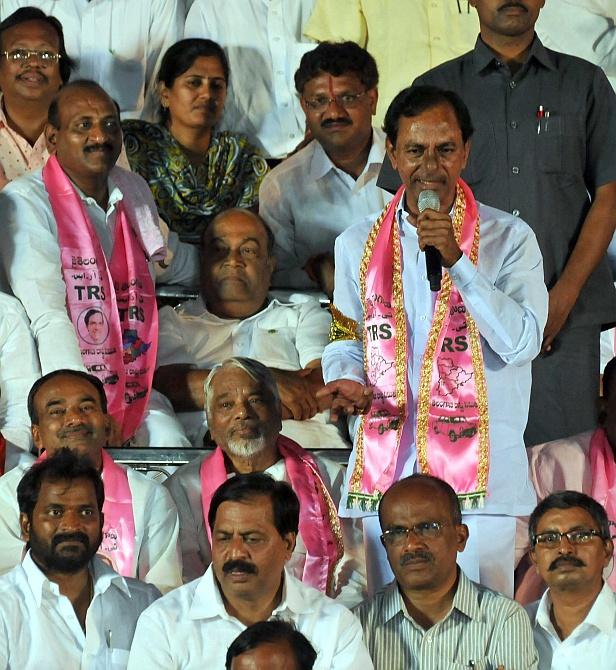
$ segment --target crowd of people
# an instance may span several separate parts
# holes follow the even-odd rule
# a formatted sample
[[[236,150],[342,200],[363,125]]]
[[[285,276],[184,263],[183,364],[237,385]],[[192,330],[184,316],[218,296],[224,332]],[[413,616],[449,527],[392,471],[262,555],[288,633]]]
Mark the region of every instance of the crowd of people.
[[[616,336],[615,244],[616,207],[616,8],[605,0],[0,0],[0,534],[0,669],[390,670],[460,668],[503,670],[567,670],[589,662],[608,670],[616,657]],[[121,448],[182,449],[187,461],[161,478],[122,464]]]

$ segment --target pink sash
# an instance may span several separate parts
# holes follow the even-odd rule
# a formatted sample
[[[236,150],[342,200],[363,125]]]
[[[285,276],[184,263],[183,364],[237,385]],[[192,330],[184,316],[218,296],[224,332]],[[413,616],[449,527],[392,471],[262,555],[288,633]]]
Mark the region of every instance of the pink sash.
[[[454,487],[464,508],[480,507],[487,491],[489,447],[486,386],[479,332],[446,272],[435,305],[434,317],[423,360],[420,380],[416,442],[420,471],[443,478]],[[409,392],[407,381],[407,339],[401,266],[401,250],[396,211],[404,192],[402,186],[373,227],[368,237],[360,268],[360,289],[364,307],[364,360],[368,384],[373,388],[374,398],[368,414],[362,417],[357,439],[355,467],[350,480],[347,507],[376,512],[380,498],[393,482],[403,427],[408,414]],[[453,224],[458,244],[475,265],[478,257],[479,229],[476,203],[468,186],[459,179]]]
[[[42,175],[57,225],[63,276],[67,291],[67,308],[76,333],[85,367],[105,384],[110,413],[122,428],[123,440],[131,438],[141,422],[148,403],[156,361],[158,322],[154,285],[140,238],[128,221],[124,200],[116,206],[115,239],[111,260],[108,265],[96,232],[74,187],[53,155],[43,168]]]
[[[104,484],[105,496],[103,507],[104,520],[102,533],[103,539],[98,551],[99,555],[110,564],[113,569],[121,575],[127,577],[137,577],[136,571],[133,567],[135,536],[135,527],[132,496],[128,480],[127,471],[115,463],[103,448],[101,452],[102,458],[102,470],[101,475]],[[36,462],[47,458],[47,452],[43,452]]]
[[[5,469],[6,455],[6,442],[4,437],[0,433],[0,476],[4,474]]]
[[[616,521],[616,465],[614,453],[603,428],[599,428],[593,433],[590,444],[590,462],[592,478],[591,496],[604,507],[610,520]],[[614,566],[607,581],[611,589],[616,591],[616,546],[614,552]]]
[[[334,503],[321,478],[317,464],[312,455],[288,438],[282,436],[278,437],[277,446],[284,460],[286,471],[292,487],[299,499],[300,509],[299,532],[307,552],[302,581],[328,594],[333,594],[335,569],[344,552],[340,523]],[[201,493],[203,516],[208,535],[211,543],[211,531],[207,520],[212,497],[217,488],[228,479],[223,450],[219,446],[211,456],[203,460],[200,469]]]

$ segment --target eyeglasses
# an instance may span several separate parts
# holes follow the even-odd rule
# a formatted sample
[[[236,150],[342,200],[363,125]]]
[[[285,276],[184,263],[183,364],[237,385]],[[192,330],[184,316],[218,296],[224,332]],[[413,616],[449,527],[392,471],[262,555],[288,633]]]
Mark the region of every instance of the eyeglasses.
[[[443,528],[449,524],[436,521],[428,521],[416,524],[410,528],[402,527],[397,527],[384,531],[381,537],[383,543],[389,546],[403,546],[408,540],[409,534],[412,533],[417,537],[425,539],[432,539],[440,536]]]
[[[323,112],[330,104],[334,102],[345,109],[353,109],[358,107],[361,101],[361,99],[368,91],[362,91],[364,92],[353,94],[344,94],[331,97],[325,96],[318,96],[311,98],[304,98],[304,102],[309,109],[316,112]]]
[[[560,546],[562,538],[566,536],[569,542],[573,545],[580,545],[589,543],[594,537],[598,537],[602,539],[602,535],[599,531],[592,529],[586,530],[573,530],[565,532],[553,531],[549,531],[535,535],[533,538],[533,543],[535,546],[539,545],[546,548],[555,548]]]
[[[61,54],[52,51],[44,50],[42,51],[38,50],[16,49],[14,50],[2,52],[2,56],[13,62],[22,63],[28,61],[30,58],[35,57],[43,64],[49,64],[57,62],[62,57]]]

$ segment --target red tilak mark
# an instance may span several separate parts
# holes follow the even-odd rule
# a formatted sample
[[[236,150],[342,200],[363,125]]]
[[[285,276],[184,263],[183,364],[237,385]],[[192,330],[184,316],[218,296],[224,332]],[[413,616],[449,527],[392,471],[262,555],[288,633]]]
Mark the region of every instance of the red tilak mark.
[[[333,87],[333,79],[331,75],[328,78],[328,83],[330,96],[333,100],[335,97]]]

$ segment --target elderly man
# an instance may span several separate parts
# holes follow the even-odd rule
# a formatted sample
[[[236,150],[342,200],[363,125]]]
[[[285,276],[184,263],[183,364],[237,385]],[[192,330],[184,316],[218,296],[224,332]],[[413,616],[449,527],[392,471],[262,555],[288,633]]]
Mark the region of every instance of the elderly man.
[[[158,366],[154,386],[171,400],[192,442],[202,444],[205,425],[203,385],[214,365],[231,356],[244,356],[256,359],[268,366],[274,375],[282,404],[283,434],[310,448],[345,448],[349,446],[336,426],[330,423],[326,403],[318,404],[314,393],[323,386],[320,359],[327,342],[330,316],[314,299],[294,304],[267,297],[275,264],[272,254],[273,238],[270,230],[257,215],[247,210],[230,209],[217,216],[203,234],[202,246],[201,298],[183,304],[176,312],[169,307],[161,309]]]
[[[259,212],[274,233],[275,241],[276,271],[273,277],[274,286],[299,288],[318,285],[330,296],[333,290],[333,251],[335,238],[353,222],[381,209],[390,199],[389,194],[375,185],[385,152],[384,137],[381,131],[372,127],[372,118],[376,110],[378,74],[375,61],[369,53],[352,42],[338,44],[324,43],[304,55],[295,74],[295,85],[312,139],[308,145],[276,167],[263,181],[259,195]]]
[[[587,495],[573,491],[561,491],[544,498],[532,513],[529,524],[529,535],[532,548],[531,557],[537,571],[550,587],[539,601],[527,607],[534,629],[534,636],[539,656],[539,670],[567,670],[571,668],[581,668],[590,663],[597,668],[613,668],[616,651],[616,596],[604,580],[605,569],[610,564],[613,553],[613,544],[607,514],[601,505]]]
[[[527,418],[531,361],[538,354],[547,310],[547,294],[543,279],[541,255],[533,232],[521,219],[476,202],[471,189],[458,177],[468,158],[472,128],[467,109],[457,95],[428,86],[404,90],[393,100],[386,117],[387,151],[404,184],[375,224],[374,219],[348,229],[336,241],[336,274],[333,342],[326,349],[322,360],[327,386],[320,394],[333,396],[332,412],[365,413],[374,394],[370,412],[356,425],[355,442],[341,516],[365,516],[364,534],[368,541],[369,587],[387,582],[387,567],[375,539],[379,533],[374,516],[381,496],[395,480],[416,471],[437,475],[452,485],[460,497],[472,538],[462,566],[471,578],[510,595],[513,591],[515,515],[529,514],[536,501],[527,476],[527,463],[522,437]],[[372,573],[380,558],[385,574]],[[441,280],[440,260],[446,271]]]
[[[101,475],[106,488],[103,535],[100,551],[117,572],[125,576],[135,577],[154,584],[164,592],[181,583],[181,569],[178,544],[179,527],[176,509],[170,496],[164,488],[136,471],[117,465],[105,451],[114,424],[108,412],[103,385],[96,377],[79,371],[58,370],[43,377],[34,384],[27,399],[35,447],[42,453],[39,462],[65,448],[89,457]],[[24,546],[15,494],[19,482],[29,464],[23,463],[0,478],[0,572],[4,572],[20,562]]]
[[[77,77],[95,80],[118,102],[123,118],[142,118],[153,121],[158,107],[156,91],[156,77],[162,57],[167,49],[181,37],[183,31],[184,9],[182,0],[99,0],[95,2],[84,2],[80,0],[69,0],[65,2],[49,2],[45,0],[3,0],[0,6],[0,18],[5,18],[20,7],[35,6],[50,12],[64,27],[68,54],[77,63]]]
[[[223,118],[221,124],[222,129],[241,132],[268,157],[283,158],[295,149],[304,137],[304,121],[300,106],[293,89],[292,75],[304,53],[313,47],[313,43],[302,40],[302,30],[312,11],[314,0],[229,0],[220,3],[209,0],[194,0],[187,14],[184,34],[186,38],[209,38],[221,44],[225,49],[232,74]]]
[[[339,592],[345,603],[356,604],[362,599],[364,565],[360,556],[352,557],[362,540],[355,537],[349,523],[342,528],[336,512],[339,501],[343,475],[340,465],[327,459],[315,457],[288,438],[281,435],[281,406],[274,378],[265,366],[251,359],[231,358],[216,366],[211,372],[205,384],[205,403],[211,436],[217,447],[214,453],[183,466],[165,482],[179,510],[184,582],[202,575],[211,562],[211,539],[207,523],[208,510],[215,490],[231,475],[253,472],[266,472],[276,480],[289,482],[300,499],[300,529],[292,556],[286,568],[298,579],[331,595]]]
[[[256,623],[244,630],[233,642],[227,651],[225,670],[312,670],[318,654],[303,634],[296,630],[293,625],[283,620],[271,620]]]
[[[318,652],[316,667],[334,670],[369,670],[373,667],[363,642],[359,621],[343,606],[293,577],[285,568],[293,552],[300,524],[299,501],[289,483],[276,481],[262,473],[239,474],[226,481],[213,495],[208,512],[208,522],[212,538],[212,564],[203,576],[173,591],[145,611],[139,621],[129,660],[129,670],[141,670],[145,667],[193,670],[204,668],[224,668],[227,649],[236,636],[249,625],[277,616],[293,622]]]
[[[357,613],[362,623],[366,642],[376,670],[404,670],[417,667],[425,670],[449,667],[469,668],[482,667],[529,670],[538,666],[528,618],[518,604],[502,595],[472,582],[457,565],[457,555],[464,551],[468,538],[468,527],[463,524],[459,501],[455,491],[443,480],[426,475],[414,474],[394,484],[384,495],[379,506],[379,518],[382,531],[381,539],[396,580],[369,601],[359,606]]]
[[[68,81],[73,65],[65,50],[62,26],[58,20],[33,7],[24,7],[5,17],[0,26],[0,87],[2,91],[0,99],[0,186],[34,169],[41,168],[49,156],[43,131],[46,123],[49,105],[61,86]]]
[[[111,413],[121,427],[122,441],[133,437],[140,426],[148,402],[155,365],[158,334],[153,261],[164,258],[165,244],[159,228],[157,212],[148,186],[140,177],[114,166],[123,141],[116,106],[111,98],[94,82],[78,81],[63,87],[50,106],[45,136],[54,153],[43,168],[10,183],[0,193],[0,213],[8,242],[1,245],[0,256],[12,290],[25,307],[37,345],[43,373],[60,368],[88,369],[106,384]],[[93,308],[102,311],[109,333],[101,343],[93,343],[84,318]],[[183,267],[176,257],[171,269],[163,272],[160,277],[179,277]]]
[[[616,209],[616,97],[601,69],[578,58],[546,49],[533,30],[544,0],[469,0],[479,16],[481,34],[473,50],[415,79],[415,85],[434,85],[457,92],[468,106],[477,131],[463,177],[482,202],[522,217],[536,233],[544,264],[544,279],[549,289],[549,310],[542,343],[542,354],[534,360],[529,418],[524,435],[528,446],[590,430],[596,423],[596,400],[599,389],[599,342],[601,325],[616,322],[616,296],[605,253],[614,231],[614,213]],[[571,370],[576,370],[575,383],[571,384]]]
[[[314,10],[304,31],[307,36],[319,41],[329,40],[333,41],[352,40],[369,51],[375,57],[381,76],[380,96],[376,120],[381,125],[388,106],[399,91],[411,80],[431,67],[463,53],[472,47],[477,34],[478,26],[477,17],[470,9],[468,0],[447,0],[439,2],[432,0],[316,0]]]
[[[54,456],[34,465],[24,476],[17,489],[22,534],[29,548],[22,564],[0,578],[0,667],[5,668],[125,668],[138,617],[160,594],[155,587],[135,580],[122,578],[95,554],[103,538],[103,482],[89,459],[79,456],[67,449],[62,449]]]

